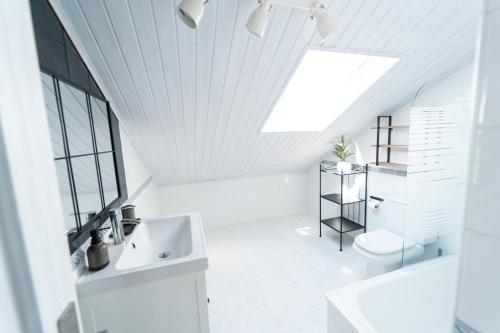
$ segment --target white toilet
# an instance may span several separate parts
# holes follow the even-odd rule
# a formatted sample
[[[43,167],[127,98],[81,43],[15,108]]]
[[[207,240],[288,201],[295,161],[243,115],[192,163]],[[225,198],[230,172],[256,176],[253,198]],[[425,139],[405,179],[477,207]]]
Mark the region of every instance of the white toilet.
[[[355,250],[363,256],[367,263],[367,277],[378,275],[391,271],[400,267],[402,262],[403,248],[404,246],[404,253],[405,261],[415,259],[424,254],[424,246],[402,237],[384,228],[372,231],[356,236],[353,246]]]

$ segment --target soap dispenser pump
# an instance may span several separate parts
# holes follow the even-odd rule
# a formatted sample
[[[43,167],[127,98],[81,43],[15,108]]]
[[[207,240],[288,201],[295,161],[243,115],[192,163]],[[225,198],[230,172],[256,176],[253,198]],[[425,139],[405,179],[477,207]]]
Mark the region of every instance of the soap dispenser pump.
[[[87,251],[88,266],[90,271],[96,271],[100,270],[104,268],[108,265],[110,261],[108,248],[105,242],[103,242],[102,237],[98,229],[94,229],[90,232],[91,240],[91,244]]]

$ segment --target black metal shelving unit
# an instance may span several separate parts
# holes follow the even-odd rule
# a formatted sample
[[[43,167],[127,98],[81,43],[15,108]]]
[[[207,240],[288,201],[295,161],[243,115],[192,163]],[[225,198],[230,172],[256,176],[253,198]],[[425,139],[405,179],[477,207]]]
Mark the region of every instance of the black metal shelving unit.
[[[352,171],[346,173],[337,170],[337,163],[329,161],[321,161],[320,166],[319,178],[320,183],[319,188],[320,195],[319,204],[319,236],[322,237],[322,225],[325,225],[338,232],[340,239],[340,251],[342,251],[343,234],[349,232],[362,229],[366,233],[367,189],[368,165],[352,164]],[[332,174],[340,177],[340,193],[331,193],[323,194],[322,191],[323,174]],[[339,205],[340,211],[340,215],[332,218],[322,218],[322,201],[324,200]],[[364,197],[354,194],[344,193],[344,186],[350,187],[356,183],[356,177],[361,177],[364,176]]]

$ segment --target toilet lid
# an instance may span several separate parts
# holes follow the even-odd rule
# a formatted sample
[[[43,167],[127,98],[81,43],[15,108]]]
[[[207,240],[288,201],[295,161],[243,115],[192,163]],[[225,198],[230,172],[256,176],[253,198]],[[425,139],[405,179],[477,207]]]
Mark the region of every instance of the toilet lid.
[[[385,229],[379,229],[374,231],[368,232],[364,234],[359,235],[355,238],[355,242],[358,246],[364,250],[372,253],[381,255],[390,254],[403,251],[403,246],[407,249],[415,246],[415,242],[405,239],[400,236]]]

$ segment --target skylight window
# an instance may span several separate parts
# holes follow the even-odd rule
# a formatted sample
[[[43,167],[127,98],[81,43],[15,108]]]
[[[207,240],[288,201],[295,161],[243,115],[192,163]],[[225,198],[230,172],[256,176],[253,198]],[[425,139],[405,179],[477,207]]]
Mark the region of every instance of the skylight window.
[[[392,57],[373,56],[349,53],[345,53],[311,49],[307,51],[301,62],[263,127],[262,132],[286,132],[309,131],[323,131],[355,101],[390,69],[400,59]]]

